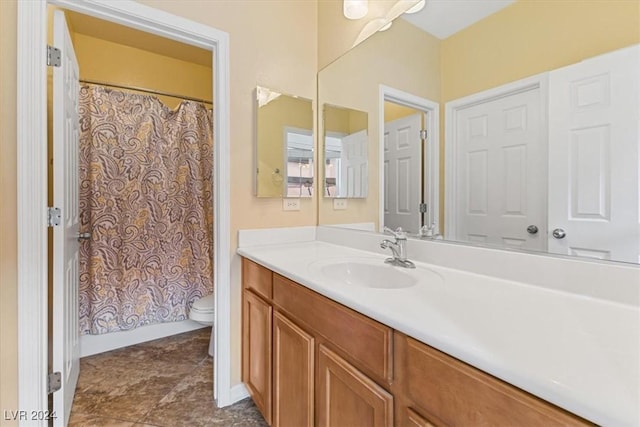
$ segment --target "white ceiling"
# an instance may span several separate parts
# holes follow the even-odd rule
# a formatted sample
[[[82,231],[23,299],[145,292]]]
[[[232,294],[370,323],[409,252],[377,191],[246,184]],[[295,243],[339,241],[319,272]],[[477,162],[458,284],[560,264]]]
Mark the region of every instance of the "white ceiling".
[[[412,14],[405,14],[401,17],[406,20],[440,39],[444,39],[467,27],[504,8],[515,2],[515,0],[426,0],[426,5],[420,12]]]

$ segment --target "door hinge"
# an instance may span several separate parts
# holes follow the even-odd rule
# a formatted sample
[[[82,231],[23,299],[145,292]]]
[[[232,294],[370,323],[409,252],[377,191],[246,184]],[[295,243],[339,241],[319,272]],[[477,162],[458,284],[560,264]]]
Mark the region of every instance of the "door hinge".
[[[61,382],[62,378],[61,376],[61,372],[53,372],[48,374],[47,379],[47,394],[51,394],[61,389]]]
[[[427,204],[425,203],[420,203],[419,205],[419,209],[420,213],[427,213]]]
[[[420,131],[420,137],[421,139],[426,141],[427,139],[427,130],[425,129],[421,130]]]
[[[61,50],[53,46],[47,45],[47,66],[61,67]]]
[[[48,207],[47,210],[47,226],[50,227],[59,226],[61,222],[61,212],[60,208],[54,207]]]

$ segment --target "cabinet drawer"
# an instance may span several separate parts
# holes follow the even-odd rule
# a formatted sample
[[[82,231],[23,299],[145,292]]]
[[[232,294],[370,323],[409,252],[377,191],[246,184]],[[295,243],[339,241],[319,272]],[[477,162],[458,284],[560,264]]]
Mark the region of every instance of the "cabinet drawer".
[[[551,427],[556,426],[591,425],[589,423],[557,407],[426,345],[399,333],[395,334],[395,351],[396,371],[400,388],[405,395],[409,404],[449,426],[509,426],[518,425]]]
[[[250,289],[267,300],[271,300],[272,296],[272,277],[273,273],[268,269],[246,258],[242,258],[242,280],[244,289]]]
[[[369,318],[343,306],[284,277],[274,273],[273,280],[273,300],[275,304],[290,315],[293,319],[306,325],[324,337],[333,345],[352,358],[352,362],[356,364],[369,374],[386,383],[390,383],[392,379],[392,362],[391,358],[392,332],[391,328],[385,326]]]

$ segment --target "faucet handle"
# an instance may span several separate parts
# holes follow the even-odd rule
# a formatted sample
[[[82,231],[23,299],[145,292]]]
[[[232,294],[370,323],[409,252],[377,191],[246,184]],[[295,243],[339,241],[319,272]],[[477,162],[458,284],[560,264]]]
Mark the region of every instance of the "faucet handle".
[[[401,227],[398,227],[395,231],[390,228],[386,226],[384,226],[383,231],[387,234],[389,234],[393,236],[397,239],[405,239],[407,238],[406,234],[402,229]]]

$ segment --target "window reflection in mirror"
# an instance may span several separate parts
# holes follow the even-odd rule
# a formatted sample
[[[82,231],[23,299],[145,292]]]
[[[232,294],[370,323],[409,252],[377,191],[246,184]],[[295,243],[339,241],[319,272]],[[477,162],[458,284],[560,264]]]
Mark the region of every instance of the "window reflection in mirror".
[[[311,100],[296,96],[283,94],[263,87],[257,87],[256,92],[257,113],[256,124],[257,128],[256,133],[256,196],[261,197],[313,197],[314,163],[313,109]]]
[[[324,129],[324,146],[325,175],[324,197],[350,198],[366,198],[368,187],[368,114],[362,111],[325,104],[323,109]]]

